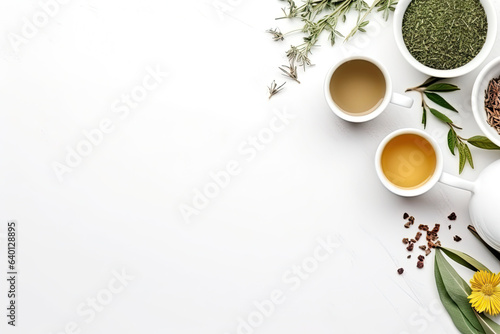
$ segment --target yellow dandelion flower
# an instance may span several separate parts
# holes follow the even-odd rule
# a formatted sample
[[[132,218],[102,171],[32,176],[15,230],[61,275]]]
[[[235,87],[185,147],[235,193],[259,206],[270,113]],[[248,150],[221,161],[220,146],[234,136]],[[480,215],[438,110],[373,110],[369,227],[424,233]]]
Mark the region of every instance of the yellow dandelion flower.
[[[500,285],[500,273],[496,274],[482,270],[475,273],[472,279],[470,280],[472,292],[468,298],[469,302],[476,311],[480,313],[485,312],[491,315],[495,315],[500,314]]]

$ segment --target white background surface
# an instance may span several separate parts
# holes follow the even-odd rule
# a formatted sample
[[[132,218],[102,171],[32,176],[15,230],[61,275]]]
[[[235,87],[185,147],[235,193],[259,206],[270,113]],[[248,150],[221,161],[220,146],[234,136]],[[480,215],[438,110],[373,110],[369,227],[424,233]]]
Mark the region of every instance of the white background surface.
[[[38,1],[0,2],[1,41],[0,78],[0,188],[1,276],[6,275],[6,222],[11,219],[19,221],[19,270],[18,327],[11,329],[2,310],[0,325],[2,333],[176,333],[181,334],[270,333],[456,333],[453,323],[440,307],[433,275],[433,256],[428,256],[424,270],[415,268],[417,251],[409,261],[401,239],[416,234],[416,225],[410,231],[403,229],[403,212],[415,215],[417,224],[442,223],[441,243],[468,253],[498,271],[498,263],[467,231],[469,193],[439,185],[420,198],[402,199],[385,190],[375,175],[373,158],[379,141],[391,131],[404,127],[421,127],[418,95],[411,111],[391,106],[373,122],[354,126],[335,117],[324,102],[322,87],[325,73],[332,64],[350,54],[365,54],[377,58],[388,67],[398,93],[427,79],[408,65],[397,51],[390,23],[371,23],[370,34],[332,48],[324,40],[311,57],[316,66],[300,72],[301,85],[288,81],[285,90],[268,102],[266,87],[272,80],[285,81],[276,68],[286,62],[284,52],[299,36],[276,44],[264,31],[278,25],[283,32],[300,26],[276,20],[284,1],[220,1],[227,5],[221,12],[209,1],[113,1],[73,0],[62,6],[53,19],[15,53],[8,39],[10,33],[20,34],[25,21],[41,10]],[[220,171],[232,160],[238,161],[242,173],[231,178],[229,185],[187,224],[179,212],[180,204],[191,204],[195,191],[210,182],[210,173]],[[110,119],[115,129],[59,183],[51,165],[65,160],[68,150],[86,138],[82,132],[97,128],[103,119]],[[123,119],[112,110],[113,103],[142,83],[149,67],[170,72],[167,79]],[[480,134],[470,111],[470,91],[478,70],[454,81],[463,90],[445,95],[462,113],[451,115],[467,137]],[[237,149],[268,126],[278,109],[296,117],[249,161]],[[91,298],[109,296],[105,290],[116,272],[124,270],[135,278],[91,319],[77,310]],[[292,267],[310,261],[320,238],[341,240],[340,245],[305,278],[299,280],[290,271]],[[254,303],[269,299],[274,289],[284,292],[283,302],[255,328],[237,331],[239,325],[257,310]],[[446,128],[430,116],[427,131],[437,139],[444,151],[445,171],[458,174],[458,160],[446,150]],[[500,154],[472,149],[477,169],[467,167],[462,177],[472,180]],[[7,305],[6,280],[0,280],[0,305]],[[447,217],[454,210],[459,217],[449,232]],[[451,239],[456,233],[464,239],[458,244]],[[497,47],[487,60],[500,55]],[[403,276],[396,273],[398,267],[406,268]],[[73,322],[78,331],[65,330]],[[472,273],[460,270],[468,280]]]

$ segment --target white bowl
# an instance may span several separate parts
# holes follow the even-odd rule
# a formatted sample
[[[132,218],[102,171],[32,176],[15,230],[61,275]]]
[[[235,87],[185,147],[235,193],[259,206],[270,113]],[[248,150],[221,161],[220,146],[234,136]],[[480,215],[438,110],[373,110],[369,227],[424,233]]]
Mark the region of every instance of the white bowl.
[[[475,81],[472,92],[471,100],[473,115],[478,125],[484,134],[494,143],[498,146],[500,146],[500,136],[496,130],[487,123],[487,118],[484,101],[485,99],[485,92],[491,79],[500,77],[500,57],[497,57],[488,63],[481,71]]]
[[[487,57],[491,51],[495,42],[497,31],[497,22],[496,9],[491,0],[479,0],[483,6],[487,16],[488,26],[487,36],[484,46],[477,56],[464,66],[455,69],[445,70],[439,70],[424,65],[419,62],[411,55],[406,46],[403,39],[402,28],[403,16],[408,6],[412,0],[400,0],[397,5],[394,15],[393,28],[397,46],[405,59],[415,68],[419,71],[431,76],[442,78],[450,78],[462,76],[476,69]]]

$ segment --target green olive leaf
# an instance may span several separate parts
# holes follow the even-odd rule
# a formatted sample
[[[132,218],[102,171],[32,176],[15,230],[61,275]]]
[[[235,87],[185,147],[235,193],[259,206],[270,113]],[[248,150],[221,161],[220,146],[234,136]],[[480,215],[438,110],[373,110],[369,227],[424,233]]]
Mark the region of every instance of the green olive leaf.
[[[463,144],[464,148],[464,152],[467,160],[472,169],[474,169],[474,166],[471,152],[467,144]]]
[[[427,112],[425,106],[423,106],[422,122],[423,126],[424,124],[424,129],[426,128],[427,114]]]
[[[461,89],[457,86],[452,84],[446,83],[436,83],[429,85],[425,90],[425,91],[438,92],[449,92],[459,90]]]
[[[500,147],[493,143],[491,140],[484,136],[475,136],[468,139],[467,138],[467,142],[474,146],[482,149],[493,150],[500,150]]]
[[[425,95],[433,102],[444,108],[457,112],[459,111],[456,109],[450,104],[442,97],[439,95],[435,93],[429,92],[424,92]]]
[[[417,87],[418,88],[426,87],[435,83],[440,80],[442,80],[442,78],[433,77],[429,77],[426,81]]]
[[[446,291],[450,297],[455,303],[461,312],[470,323],[479,333],[483,333],[482,327],[475,315],[475,312],[469,302],[468,297],[471,293],[471,288],[459,275],[443,256],[442,251],[438,248],[436,251],[435,260]]]
[[[451,124],[454,122],[444,114],[440,112],[435,109],[431,108],[429,108],[430,112],[436,117],[440,120],[446,123]]]
[[[459,155],[459,174],[461,174],[462,173],[465,166],[466,158],[467,160],[464,148],[464,144],[462,142],[458,142],[457,144]]]
[[[456,134],[451,128],[448,133],[448,146],[452,154],[455,155],[455,150],[457,141]]]
[[[476,316],[478,319],[483,329],[486,334],[500,334],[500,326],[485,315],[483,313],[479,314],[475,311]]]
[[[441,266],[442,261],[446,262],[439,249],[436,249],[436,253],[434,271],[436,283],[437,288],[440,299],[451,318],[454,324],[461,333],[484,333],[484,331],[481,331],[475,328],[468,319],[462,312],[460,308],[447,291],[445,281],[441,275],[441,271],[444,270]],[[437,257],[439,253],[441,256]],[[479,320],[478,321],[478,322],[481,327]]]
[[[443,247],[438,248],[443,251],[449,258],[462,265],[474,271],[477,271],[482,270],[491,272],[488,268],[481,263],[470,256],[462,252],[455,250]]]

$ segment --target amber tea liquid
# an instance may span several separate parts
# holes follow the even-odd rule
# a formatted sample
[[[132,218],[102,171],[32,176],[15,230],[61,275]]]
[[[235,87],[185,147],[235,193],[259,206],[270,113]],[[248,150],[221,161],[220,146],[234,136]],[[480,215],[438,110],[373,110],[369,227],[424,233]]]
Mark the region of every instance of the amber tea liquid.
[[[382,170],[387,179],[396,186],[405,189],[414,189],[419,187],[426,183],[433,175],[436,169],[436,153],[431,143],[421,136],[413,134],[402,134],[390,140],[384,148],[381,157],[381,164]]]
[[[345,62],[336,69],[332,76],[330,83],[330,93],[335,104],[343,111],[348,114],[356,116],[360,116],[368,114],[375,110],[383,102],[386,91],[386,83],[385,78],[381,70],[374,64],[368,61],[358,59]]]

